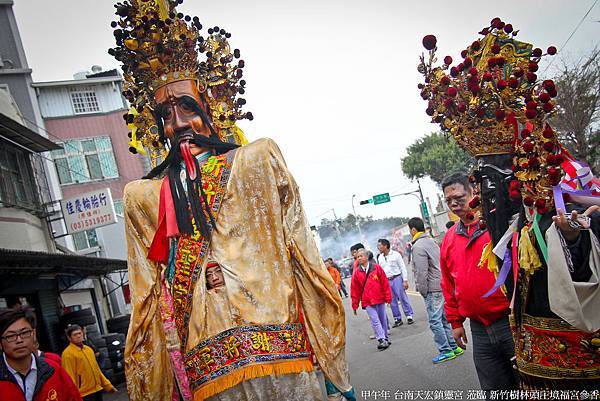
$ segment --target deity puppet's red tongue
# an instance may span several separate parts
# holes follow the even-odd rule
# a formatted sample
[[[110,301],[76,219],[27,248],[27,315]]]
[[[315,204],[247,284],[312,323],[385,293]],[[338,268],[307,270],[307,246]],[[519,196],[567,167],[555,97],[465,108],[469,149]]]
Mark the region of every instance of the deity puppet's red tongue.
[[[190,147],[189,141],[185,140],[180,143],[180,149],[186,168],[188,176],[192,181],[196,179],[196,166],[194,162],[194,157],[191,152]]]

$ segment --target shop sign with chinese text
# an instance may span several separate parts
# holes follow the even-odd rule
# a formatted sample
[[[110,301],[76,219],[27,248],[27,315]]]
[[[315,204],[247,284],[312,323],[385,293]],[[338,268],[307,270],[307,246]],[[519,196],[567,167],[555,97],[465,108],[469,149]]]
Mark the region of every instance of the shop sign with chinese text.
[[[106,188],[85,193],[68,199],[61,200],[61,205],[68,233],[70,234],[116,223],[116,215],[111,193],[109,188]]]

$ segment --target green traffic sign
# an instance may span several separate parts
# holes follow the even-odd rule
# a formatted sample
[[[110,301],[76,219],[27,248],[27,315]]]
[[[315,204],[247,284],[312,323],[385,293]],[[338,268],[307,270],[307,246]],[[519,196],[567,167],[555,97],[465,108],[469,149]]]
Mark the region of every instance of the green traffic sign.
[[[373,202],[375,205],[385,203],[390,202],[390,197],[389,193],[384,193],[382,194],[374,195],[373,198]]]
[[[423,213],[423,217],[426,219],[430,218],[429,217],[429,212],[427,206],[425,202],[422,202],[421,204],[421,208]]]

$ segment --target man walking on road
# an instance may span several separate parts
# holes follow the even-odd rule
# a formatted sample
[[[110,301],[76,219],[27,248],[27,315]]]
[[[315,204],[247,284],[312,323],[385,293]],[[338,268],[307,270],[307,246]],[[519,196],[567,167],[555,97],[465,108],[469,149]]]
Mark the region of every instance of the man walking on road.
[[[45,401],[49,400],[72,401],[81,401],[81,397],[71,379],[61,366],[51,359],[38,356],[34,351],[36,342],[36,319],[33,309],[18,305],[12,308],[0,310],[0,341],[2,353],[0,357],[0,399],[14,401]]]
[[[445,301],[446,316],[453,329],[453,336],[459,346],[465,348],[468,341],[462,323],[469,317],[473,342],[473,357],[480,384],[483,390],[497,390],[514,389],[517,385],[511,360],[514,356],[514,343],[508,320],[509,310],[509,300],[500,290],[486,298],[482,297],[496,282],[494,275],[486,266],[478,267],[484,247],[490,242],[490,235],[486,228],[479,225],[477,217],[470,211],[469,203],[473,196],[471,185],[465,173],[455,173],[446,178],[441,185],[449,209],[461,219],[447,231],[442,243],[440,262],[442,277],[441,285]]]
[[[353,263],[353,272],[355,271],[358,266],[358,250],[363,249],[366,247],[361,243],[356,243],[350,247],[351,255],[355,261],[351,262]]]
[[[67,336],[70,342],[69,346],[62,352],[62,365],[69,375],[77,387],[84,401],[102,401],[102,391],[116,392],[116,389],[100,370],[93,349],[84,344],[84,336],[82,328],[78,325],[70,325],[67,330]]]
[[[343,280],[344,277],[342,275],[339,267],[331,257],[325,260],[325,263],[328,270],[334,279],[334,280],[338,286],[338,290],[341,296],[343,292],[344,298],[348,298],[348,294]],[[335,276],[339,276],[339,284],[336,280]],[[336,270],[337,274],[331,270],[329,269],[332,268]]]
[[[450,360],[464,353],[463,349],[458,347],[452,335],[452,330],[445,316],[443,307],[444,301],[440,284],[441,273],[439,265],[440,261],[440,248],[425,230],[423,219],[415,217],[408,220],[408,225],[412,238],[412,264],[417,290],[424,298],[430,327],[434,337],[434,341],[440,354],[431,360],[435,364]]]
[[[402,317],[398,303],[399,299],[408,323],[409,324],[414,323],[413,310],[406,292],[409,286],[407,270],[401,254],[395,251],[390,249],[390,242],[386,239],[379,239],[377,247],[380,252],[377,256],[376,260],[385,272],[388,278],[392,293],[392,298],[391,307],[394,319],[394,323],[392,327],[397,327],[403,324]]]
[[[330,258],[329,258],[325,260],[325,264],[327,269],[333,280],[336,285],[338,291],[339,292],[341,297],[341,291],[340,287],[341,277],[340,272],[334,267],[333,262]]]
[[[351,289],[352,307],[356,316],[359,303],[366,310],[370,319],[373,330],[378,341],[378,349],[383,350],[388,348],[390,344],[388,336],[388,327],[385,304],[391,302],[391,290],[385,273],[381,267],[375,263],[369,262],[368,253],[365,249],[359,249],[357,253],[358,266],[354,271],[351,282]]]

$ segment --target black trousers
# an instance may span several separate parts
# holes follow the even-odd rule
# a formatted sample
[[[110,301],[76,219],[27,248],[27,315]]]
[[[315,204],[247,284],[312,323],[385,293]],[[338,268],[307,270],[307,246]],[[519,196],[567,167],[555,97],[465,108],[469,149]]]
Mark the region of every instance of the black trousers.
[[[503,390],[518,389],[518,385],[517,372],[513,369],[513,365],[511,361],[515,353],[514,342],[510,328],[508,316],[486,327],[481,323],[471,319],[470,323],[473,347],[473,358],[481,388],[484,390]]]
[[[103,400],[102,391],[98,391],[100,392],[93,393],[83,397],[83,401],[101,401]]]
[[[343,292],[344,296],[347,297],[348,297],[348,295],[343,279],[341,279],[340,286],[341,292]]]

